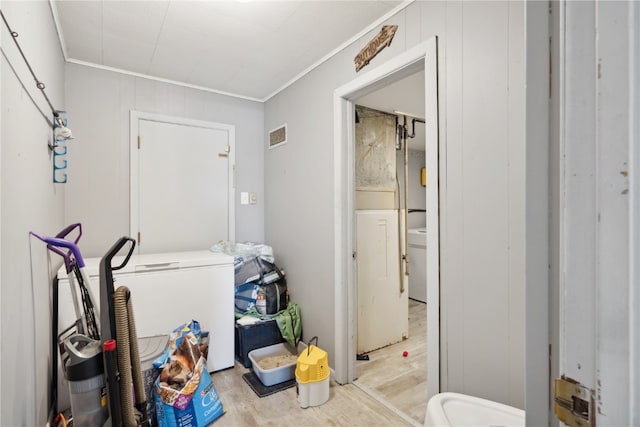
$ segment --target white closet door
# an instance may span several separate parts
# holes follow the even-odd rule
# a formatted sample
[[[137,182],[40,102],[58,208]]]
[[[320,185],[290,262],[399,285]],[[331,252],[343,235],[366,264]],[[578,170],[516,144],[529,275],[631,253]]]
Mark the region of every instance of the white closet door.
[[[357,338],[357,354],[365,353],[401,341],[408,336],[408,291],[405,286],[401,293],[398,224],[398,214],[396,210],[356,210],[356,253],[358,317]]]
[[[138,152],[138,209],[139,253],[158,253],[207,249],[218,240],[230,240],[230,210],[229,159],[227,153],[230,142],[227,130],[141,119],[138,123],[140,142]]]

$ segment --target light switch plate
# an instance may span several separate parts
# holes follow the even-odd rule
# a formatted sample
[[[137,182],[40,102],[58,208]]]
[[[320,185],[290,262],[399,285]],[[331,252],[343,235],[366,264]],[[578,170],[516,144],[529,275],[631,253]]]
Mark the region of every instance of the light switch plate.
[[[247,192],[241,192],[241,199],[240,201],[241,205],[245,205],[249,204],[249,193]]]
[[[251,192],[249,198],[250,204],[256,204],[257,202],[257,193],[255,192]]]

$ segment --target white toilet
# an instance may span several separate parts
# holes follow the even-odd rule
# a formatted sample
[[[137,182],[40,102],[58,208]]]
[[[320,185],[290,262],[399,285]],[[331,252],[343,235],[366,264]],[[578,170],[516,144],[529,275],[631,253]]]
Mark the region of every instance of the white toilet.
[[[435,427],[448,426],[462,427],[507,426],[525,426],[525,411],[510,406],[487,400],[462,394],[445,392],[434,396],[428,402],[426,413],[425,426]]]

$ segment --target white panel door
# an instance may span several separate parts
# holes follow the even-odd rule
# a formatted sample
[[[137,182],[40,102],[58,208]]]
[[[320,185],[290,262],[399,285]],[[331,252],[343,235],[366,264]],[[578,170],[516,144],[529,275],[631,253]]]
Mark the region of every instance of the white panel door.
[[[140,119],[138,123],[139,141],[137,152],[137,188],[132,184],[132,234],[138,238],[138,253],[159,253],[208,249],[211,245],[220,240],[233,240],[233,195],[230,183],[231,165],[229,153],[230,141],[229,129],[208,127],[179,123]],[[137,231],[133,228],[137,222]]]
[[[396,210],[356,210],[356,255],[358,316],[357,339],[357,354],[365,353],[400,341],[408,335],[408,291],[405,286],[401,290],[398,221],[398,214]]]

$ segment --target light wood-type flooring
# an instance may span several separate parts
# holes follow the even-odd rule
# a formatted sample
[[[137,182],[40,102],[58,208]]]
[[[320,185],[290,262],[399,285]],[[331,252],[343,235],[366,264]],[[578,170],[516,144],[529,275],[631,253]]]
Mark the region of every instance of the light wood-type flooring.
[[[387,426],[411,426],[405,420],[353,384],[340,385],[331,380],[330,385],[330,396],[328,401],[320,406],[302,409],[297,400],[295,386],[266,397],[259,398],[242,378],[242,374],[249,371],[236,361],[235,368],[213,373],[212,378],[226,413],[214,423],[214,427],[250,427],[254,426],[293,427],[338,426],[350,427]]]
[[[298,405],[295,386],[262,399],[258,397],[241,377],[249,370],[237,362],[234,368],[212,374],[213,382],[227,412],[213,424],[217,427],[285,426],[305,427],[320,426],[408,426],[422,423],[426,406],[426,305],[410,300],[410,338],[404,342],[370,353],[370,362],[356,362],[360,376],[356,384],[340,385],[331,380],[329,401],[320,406],[303,409]],[[410,352],[407,358],[401,357],[404,350]],[[417,320],[421,316],[425,319]],[[401,410],[405,415],[399,414]]]
[[[409,300],[409,338],[402,342],[385,347],[368,353],[370,361],[357,361],[358,378],[354,384],[407,416],[421,425],[424,423],[427,402],[426,343],[426,304],[413,300]],[[408,353],[407,357],[402,356],[404,351]]]

